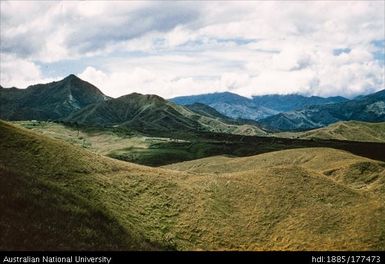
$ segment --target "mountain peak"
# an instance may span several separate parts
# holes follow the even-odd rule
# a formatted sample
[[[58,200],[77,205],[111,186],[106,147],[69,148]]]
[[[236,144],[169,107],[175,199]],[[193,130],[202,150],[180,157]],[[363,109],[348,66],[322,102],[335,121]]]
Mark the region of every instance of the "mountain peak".
[[[71,74],[69,75],[62,80],[76,80],[74,79],[79,80],[80,80],[80,78],[73,74]]]
[[[85,93],[89,95],[94,95],[99,96],[104,98],[104,100],[108,99],[108,96],[104,95],[97,87],[90,83],[86,81],[85,81],[73,74],[69,75],[63,79],[55,83],[62,84],[62,88],[67,89],[69,89],[71,93],[78,93],[82,94],[79,96],[83,96]]]
[[[9,100],[1,103],[8,105],[3,109],[10,109],[10,111],[3,111],[0,116],[1,118],[14,120],[25,119],[47,120],[50,119],[58,120],[67,116],[74,111],[94,103],[102,102],[108,99],[97,87],[87,82],[82,80],[73,74],[70,75],[59,81],[43,84],[38,84],[30,86],[25,89],[17,90],[7,90]]]

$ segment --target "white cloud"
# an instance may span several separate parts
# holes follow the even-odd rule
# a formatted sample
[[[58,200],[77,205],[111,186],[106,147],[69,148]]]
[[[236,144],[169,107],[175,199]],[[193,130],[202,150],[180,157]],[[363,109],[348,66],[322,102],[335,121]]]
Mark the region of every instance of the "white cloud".
[[[26,60],[19,59],[9,55],[0,54],[1,58],[0,71],[0,82],[3,87],[12,87],[25,88],[30,85],[40,83],[44,83],[49,82],[54,80],[49,78],[44,78],[41,73],[40,68],[34,63],[30,61]]]
[[[158,72],[154,72],[142,67],[135,67],[121,71],[115,71],[111,73],[102,72],[104,71],[92,67],[88,67],[78,76],[81,78],[96,85],[105,93],[110,96],[115,97],[135,92],[146,94],[157,94],[166,98],[170,98],[176,96],[190,94],[199,94],[205,91],[212,92],[218,91],[219,86],[218,81],[214,82],[206,80],[197,80],[190,77],[177,77],[174,75],[166,75]],[[206,89],[201,87],[206,87]],[[220,90],[225,91],[225,89]]]
[[[288,2],[278,1],[254,2],[150,2],[116,1],[76,2],[72,1],[50,2],[1,1],[1,41],[2,59],[6,57],[2,70],[1,85],[35,83],[47,78],[36,65],[54,66],[56,62],[71,60],[89,66],[76,74],[100,87],[106,94],[116,97],[130,92],[155,93],[167,97],[217,91],[232,91],[246,96],[270,93],[297,93],[327,96],[332,95],[352,96],[384,89],[384,63],[374,59],[373,53],[380,50],[372,42],[385,39],[384,13],[385,5],[383,1],[342,1]],[[337,55],[333,54],[334,49],[346,49],[350,51]]]
[[[183,44],[189,41],[194,39],[193,34],[194,33],[180,26],[178,26],[173,29],[173,30],[166,34],[165,38],[168,45],[168,46],[173,47]]]

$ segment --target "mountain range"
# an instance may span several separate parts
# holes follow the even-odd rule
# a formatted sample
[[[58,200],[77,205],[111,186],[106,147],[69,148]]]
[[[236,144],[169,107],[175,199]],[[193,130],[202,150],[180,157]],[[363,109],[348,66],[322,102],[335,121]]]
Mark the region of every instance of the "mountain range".
[[[268,117],[258,121],[266,130],[287,131],[306,130],[323,127],[339,121],[346,121],[351,120],[373,122],[378,122],[385,121],[385,89],[376,93],[343,102],[324,105],[313,105],[300,110],[282,113]]]
[[[314,96],[308,97],[296,94],[282,95],[274,95],[254,96],[251,98],[244,97],[230,92],[225,92],[221,93],[217,93],[189,96],[176,97],[169,100],[181,105],[188,105],[196,103],[202,103],[214,108],[221,113],[232,118],[239,119],[245,119],[258,120],[280,113],[304,108],[304,107],[312,105],[320,105],[343,102],[349,100],[343,97],[330,97],[326,98]]]
[[[172,132],[176,133],[206,131],[242,134],[265,134],[265,132],[249,122],[236,122],[232,119],[218,113],[208,106],[200,107],[199,112],[196,107],[186,107],[175,104],[155,95],[145,95],[134,93],[115,98],[111,98],[105,95],[97,88],[91,84],[82,80],[74,75],[70,75],[61,81],[30,86],[25,89],[5,88],[0,88],[0,118],[7,120],[38,120],[45,121],[50,120],[61,121],[91,126],[114,127],[121,127],[145,133]]]
[[[362,95],[350,100],[341,96],[324,98],[315,96],[307,97],[300,95],[272,95],[256,96],[249,98],[226,92],[222,93],[205,94],[193,96],[177,97],[169,100],[182,105],[186,105],[198,102],[205,104],[214,108],[219,112],[235,119],[243,118],[256,120],[260,127],[268,131],[300,131],[320,128],[339,121],[347,121],[352,120],[372,122],[378,122],[385,121],[385,90],[364,96]]]
[[[336,122],[352,120],[374,122],[385,121],[385,90],[370,95],[360,96],[351,100],[339,96],[325,98],[314,96],[309,97],[294,94],[288,95],[274,95],[254,96],[250,98],[227,92],[179,97],[166,100],[156,95],[145,95],[134,93],[116,98],[111,98],[102,93],[97,87],[71,74],[62,80],[45,84],[32,85],[25,89],[9,88],[0,87],[0,118],[7,120],[53,120],[95,126],[122,127],[146,133],[172,132],[196,132],[205,131],[253,135],[263,135],[268,131],[297,131],[308,130],[323,127]]]

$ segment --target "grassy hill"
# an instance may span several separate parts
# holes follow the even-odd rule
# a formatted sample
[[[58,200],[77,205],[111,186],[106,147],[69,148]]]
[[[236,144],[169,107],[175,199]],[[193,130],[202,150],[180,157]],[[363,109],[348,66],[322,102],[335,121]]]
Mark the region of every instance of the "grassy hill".
[[[131,168],[126,164],[94,154],[66,143],[20,129],[6,123],[0,122],[0,134],[2,139],[0,145],[0,170],[1,208],[2,216],[0,220],[0,249],[80,249],[84,250],[97,249],[149,249],[158,248],[145,240],[134,228],[123,227],[116,217],[111,209],[106,207],[107,200],[115,199],[116,195],[123,194],[112,183],[119,178],[125,177],[120,175]],[[136,172],[141,173],[140,167]]]
[[[338,122],[323,128],[313,130],[305,132],[292,133],[288,132],[279,133],[275,134],[280,137],[300,138],[309,139],[317,138],[322,139],[351,140],[349,141],[376,142],[385,142],[385,122],[376,123],[372,123],[357,121],[347,121],[343,122]]]
[[[255,237],[252,243],[244,247],[249,249],[262,248],[266,250],[296,249],[301,250],[305,249],[322,250],[355,248],[360,250],[373,248],[384,249],[385,233],[385,225],[381,219],[384,217],[385,179],[385,164],[360,157],[342,151],[325,148],[302,149],[279,151],[250,157],[234,158],[219,156],[169,165],[164,168],[195,173],[215,178],[216,191],[212,193],[213,207],[222,211],[223,221],[217,224],[223,227],[225,223],[246,227],[249,231],[237,230],[243,234],[254,231]],[[361,215],[360,211],[371,215]]]
[[[0,220],[0,249],[152,249],[209,250],[385,250],[384,163],[356,156],[343,151],[324,148],[287,150],[242,158],[215,157],[172,165],[165,168],[152,168],[118,161],[98,155],[81,148],[0,121],[0,207],[2,214]],[[202,169],[197,170],[186,164],[194,164]]]
[[[353,189],[360,190],[383,191],[383,185],[385,178],[385,163],[357,156],[347,152],[328,148],[302,148],[304,149],[287,150],[272,152],[254,156],[236,158],[225,156],[218,156],[172,164],[162,167],[180,171],[187,171],[197,173],[230,173],[248,172],[273,168],[279,168],[298,167],[321,175],[325,175],[329,178],[337,182],[348,186]]]

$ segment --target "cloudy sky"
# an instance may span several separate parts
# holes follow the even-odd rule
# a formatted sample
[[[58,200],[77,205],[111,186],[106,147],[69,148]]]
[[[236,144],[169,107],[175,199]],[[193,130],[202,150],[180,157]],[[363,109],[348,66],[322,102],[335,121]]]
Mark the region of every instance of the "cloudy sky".
[[[276,93],[284,94],[291,93],[326,96],[341,95],[349,97],[384,89],[385,18],[384,1],[328,1],[296,2],[292,1],[198,2],[181,1],[177,2],[91,1],[1,1],[1,69],[0,84],[5,87],[15,86],[23,89],[32,84],[58,80],[72,73],[96,85],[106,94],[115,97],[133,92],[158,94],[166,98],[183,95],[228,91],[246,96]]]

